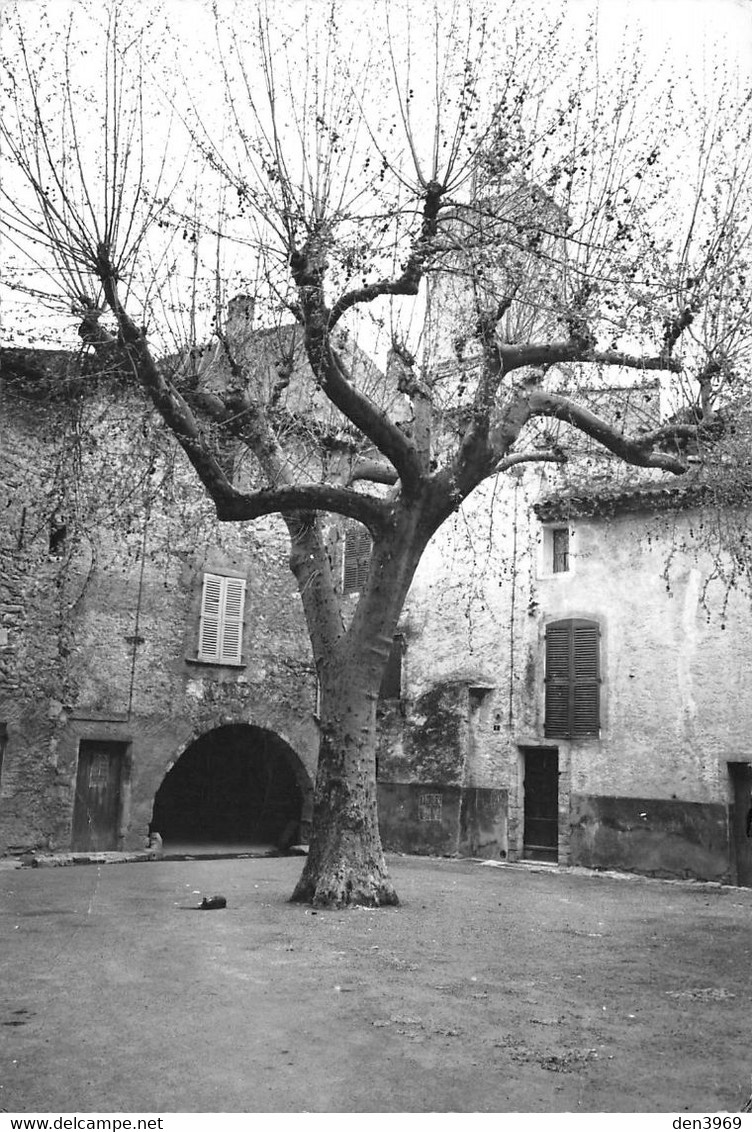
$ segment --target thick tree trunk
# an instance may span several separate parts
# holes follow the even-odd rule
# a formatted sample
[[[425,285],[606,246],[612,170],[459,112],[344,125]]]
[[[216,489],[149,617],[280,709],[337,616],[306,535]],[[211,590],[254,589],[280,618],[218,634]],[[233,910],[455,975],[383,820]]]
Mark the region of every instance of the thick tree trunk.
[[[372,664],[368,673],[357,667],[350,675],[343,667],[335,698],[322,686],[321,736],[313,821],[313,835],[306,864],[292,897],[293,901],[308,902],[317,906],[340,907],[344,905],[379,906],[399,903],[389,877],[379,835],[375,775],[376,747],[376,708],[381,664],[376,670]]]
[[[308,858],[292,900],[325,906],[397,904],[398,899],[388,875],[379,834],[376,791],[377,707],[380,688],[398,619],[418,562],[435,525],[429,499],[394,506],[392,529],[374,540],[369,566],[368,578],[348,629],[317,656],[321,695],[320,712],[321,733],[312,836]],[[322,615],[309,592],[303,595],[312,641],[318,638],[317,627]]]

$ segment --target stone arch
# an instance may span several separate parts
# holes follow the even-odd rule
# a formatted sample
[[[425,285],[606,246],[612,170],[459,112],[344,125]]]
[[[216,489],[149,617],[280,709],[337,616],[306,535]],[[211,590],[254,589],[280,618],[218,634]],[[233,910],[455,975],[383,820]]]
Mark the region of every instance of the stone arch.
[[[297,841],[306,840],[312,809],[313,787],[304,765],[289,743],[273,730],[245,723],[229,723],[206,731],[191,742],[167,771],[155,795],[149,832],[160,834],[167,849],[178,844],[267,845],[285,849]]]

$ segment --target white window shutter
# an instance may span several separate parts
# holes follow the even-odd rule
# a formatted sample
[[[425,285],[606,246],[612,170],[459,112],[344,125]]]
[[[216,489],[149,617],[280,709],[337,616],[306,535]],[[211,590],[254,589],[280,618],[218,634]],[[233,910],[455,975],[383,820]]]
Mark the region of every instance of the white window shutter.
[[[240,663],[242,651],[243,612],[246,582],[242,579],[224,578],[224,603],[220,651],[222,660],[229,663]]]
[[[198,660],[212,663],[242,663],[243,618],[246,583],[244,579],[225,577],[212,574],[204,574],[199,638]]]
[[[203,586],[198,653],[198,660],[218,662],[220,658],[220,630],[221,622],[223,578],[212,574],[204,574]]]

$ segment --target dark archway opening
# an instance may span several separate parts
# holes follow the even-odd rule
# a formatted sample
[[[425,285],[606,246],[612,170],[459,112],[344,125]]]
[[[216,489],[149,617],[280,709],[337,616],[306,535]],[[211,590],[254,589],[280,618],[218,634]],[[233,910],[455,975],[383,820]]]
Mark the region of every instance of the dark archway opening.
[[[213,845],[266,845],[286,849],[298,839],[304,795],[299,779],[302,769],[293,750],[273,732],[249,725],[229,725],[210,731],[191,744],[166,775],[156,795],[150,832],[160,834],[166,847],[178,844]]]

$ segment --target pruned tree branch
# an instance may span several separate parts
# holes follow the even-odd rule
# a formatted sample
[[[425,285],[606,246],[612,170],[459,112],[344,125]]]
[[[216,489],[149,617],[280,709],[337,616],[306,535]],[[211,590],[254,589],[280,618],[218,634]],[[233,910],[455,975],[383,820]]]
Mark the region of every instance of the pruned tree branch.
[[[359,521],[377,535],[385,528],[387,520],[387,510],[383,503],[369,496],[327,484],[298,484],[293,486],[264,489],[250,493],[235,491],[216,501],[218,518],[223,521],[244,521],[275,513],[302,512],[331,512]]]
[[[371,303],[378,298],[386,296],[416,296],[438,231],[438,220],[444,188],[439,182],[434,180],[428,183],[425,190],[420,232],[399,276],[395,279],[385,279],[348,291],[334,303],[329,318],[329,326],[334,327],[344,314],[354,306]]]
[[[515,454],[506,457],[500,461],[495,470],[500,473],[508,470],[513,467],[528,463],[539,463],[543,462],[554,463],[561,465],[567,463],[568,458],[565,452],[545,451],[539,452],[531,452]]]
[[[610,451],[632,465],[651,468],[657,468],[680,475],[687,471],[686,461],[678,456],[654,450],[658,442],[668,439],[673,430],[668,429],[646,434],[638,438],[630,438],[583,406],[577,404],[565,397],[539,390],[528,394],[530,415],[550,417],[566,422],[597,441]]]
[[[518,345],[503,345],[499,347],[504,373],[525,367],[546,366],[570,362],[594,363],[647,371],[661,371],[681,373],[684,367],[680,361],[664,354],[653,356],[632,354],[616,350],[599,350],[571,339],[543,343],[529,343]]]
[[[348,486],[357,481],[365,481],[393,486],[399,481],[396,470],[383,462],[361,458],[355,462],[348,476],[347,481]]]
[[[185,399],[163,375],[152,358],[143,332],[133,323],[119,299],[114,269],[104,245],[98,251],[98,270],[107,301],[117,320],[123,359],[147,390],[154,404],[180,443],[216,506],[218,518],[224,521],[248,520],[269,514],[296,511],[333,511],[359,520],[377,532],[385,522],[385,510],[381,501],[327,484],[289,484],[245,494],[234,488],[208,445],[199,424]],[[270,469],[286,475],[284,465],[278,461],[275,447],[260,418],[249,413],[251,407],[242,401],[245,418],[238,427],[252,430],[254,444],[258,445],[262,458],[270,462]],[[112,336],[103,332],[102,343],[109,353],[113,347]],[[91,342],[93,330],[90,322],[85,324]],[[230,405],[229,411],[237,420],[237,415]],[[214,402],[206,400],[207,408]]]
[[[379,408],[364,394],[357,390],[350,380],[341,357],[332,344],[324,326],[317,320],[313,320],[305,326],[305,339],[309,360],[321,388],[333,403],[379,450],[392,464],[397,472],[406,495],[416,491],[422,478],[423,470],[419,456],[413,443],[396,425],[383,410]]]

